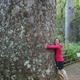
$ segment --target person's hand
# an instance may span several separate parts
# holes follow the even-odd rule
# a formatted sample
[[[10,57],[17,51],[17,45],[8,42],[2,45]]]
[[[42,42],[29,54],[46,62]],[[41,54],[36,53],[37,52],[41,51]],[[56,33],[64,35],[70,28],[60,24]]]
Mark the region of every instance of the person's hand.
[[[48,44],[47,42],[44,46],[45,50],[47,48]]]

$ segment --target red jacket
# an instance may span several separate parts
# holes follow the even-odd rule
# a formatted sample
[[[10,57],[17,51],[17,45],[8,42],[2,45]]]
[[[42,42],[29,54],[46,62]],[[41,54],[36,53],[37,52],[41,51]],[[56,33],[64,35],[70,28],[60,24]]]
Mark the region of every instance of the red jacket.
[[[47,48],[50,49],[56,49],[55,60],[56,61],[64,61],[64,59],[62,55],[62,45],[58,44],[54,45],[47,45]]]

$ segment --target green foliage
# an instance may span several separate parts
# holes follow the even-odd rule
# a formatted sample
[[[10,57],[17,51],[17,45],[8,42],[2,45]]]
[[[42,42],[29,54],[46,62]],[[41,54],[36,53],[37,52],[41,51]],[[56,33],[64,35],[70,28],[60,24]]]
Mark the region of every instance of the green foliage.
[[[73,42],[71,41],[75,42],[79,42],[80,38],[80,27],[79,29],[80,25],[80,5],[79,0],[75,0],[71,1],[74,2],[70,5],[73,5],[71,9],[71,12],[74,14],[71,14],[71,23],[70,36],[69,41]],[[57,0],[56,3],[56,28],[55,37],[57,37],[61,39],[63,41],[64,41],[65,35],[65,8],[66,0]]]
[[[80,42],[80,16],[76,15],[78,16],[73,20],[72,19],[71,26],[71,34],[69,35],[71,35],[70,39],[74,41],[72,42]]]
[[[68,56],[68,59],[71,60],[76,60],[77,58],[77,57],[76,53],[80,52],[80,45],[75,43],[68,43],[70,44],[65,44],[63,49],[63,53],[65,53],[62,55]]]
[[[64,38],[64,30],[65,18],[65,0],[57,0],[56,5],[56,28],[55,37],[56,37],[62,40],[63,42]]]

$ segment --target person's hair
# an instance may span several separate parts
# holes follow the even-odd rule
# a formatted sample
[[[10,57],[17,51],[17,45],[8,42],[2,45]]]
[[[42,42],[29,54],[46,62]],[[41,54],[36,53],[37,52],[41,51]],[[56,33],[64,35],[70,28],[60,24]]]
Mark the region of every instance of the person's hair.
[[[57,39],[58,39],[60,44],[60,42],[61,42],[59,38],[56,38],[54,40],[54,45],[56,40]]]

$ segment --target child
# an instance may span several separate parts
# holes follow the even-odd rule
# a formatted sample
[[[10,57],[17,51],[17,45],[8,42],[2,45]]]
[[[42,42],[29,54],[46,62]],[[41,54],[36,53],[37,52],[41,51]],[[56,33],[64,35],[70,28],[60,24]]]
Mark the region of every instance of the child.
[[[56,65],[58,69],[58,73],[63,77],[63,80],[68,80],[66,72],[64,69],[64,59],[62,55],[62,46],[59,39],[56,38],[54,41],[54,44],[51,45],[46,43],[44,47],[47,49],[53,49],[55,54],[55,59]]]

